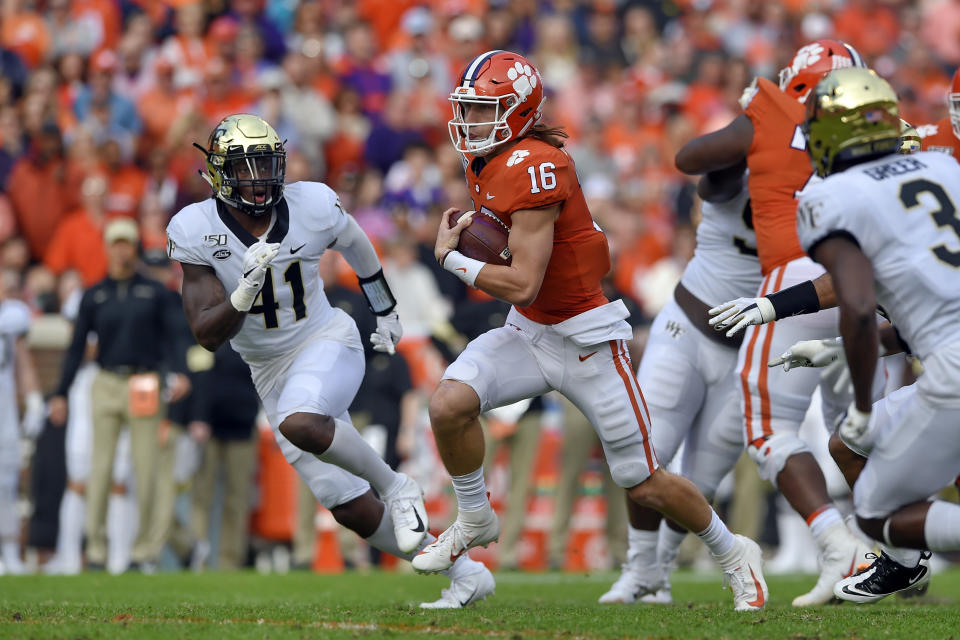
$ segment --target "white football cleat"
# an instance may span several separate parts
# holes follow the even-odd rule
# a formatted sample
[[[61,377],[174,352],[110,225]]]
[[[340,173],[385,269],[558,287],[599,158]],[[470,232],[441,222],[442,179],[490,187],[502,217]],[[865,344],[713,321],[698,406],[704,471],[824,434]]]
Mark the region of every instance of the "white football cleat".
[[[673,604],[672,591],[671,586],[669,582],[665,582],[663,586],[651,593],[642,594],[638,601],[644,604],[653,604],[666,605]]]
[[[820,558],[821,572],[817,582],[811,591],[795,598],[791,604],[796,607],[814,606],[825,604],[834,598],[834,586],[837,582],[853,575],[863,568],[871,564],[871,560],[866,557],[869,552],[872,556],[872,549],[868,547],[852,534],[842,521],[832,526],[826,533]]]
[[[489,503],[486,508],[476,511],[460,511],[457,518],[452,525],[439,535],[437,539],[422,550],[412,560],[412,566],[418,573],[436,573],[450,568],[457,559],[469,549],[478,546],[485,546],[498,540],[500,532],[500,523]]]
[[[440,599],[433,602],[424,602],[419,605],[421,609],[459,609],[484,599],[494,593],[495,587],[495,581],[493,575],[485,566],[480,571],[451,581],[450,587],[442,590]]]
[[[382,497],[385,506],[389,511],[393,524],[398,548],[405,553],[411,553],[417,549],[428,531],[428,516],[425,508],[422,489],[413,479],[403,474],[397,474],[403,476],[405,480],[398,490],[389,495]]]
[[[723,556],[719,557],[717,561],[724,573],[724,584],[729,584],[733,592],[736,611],[750,611],[763,609],[769,594],[762,571],[762,552],[756,542],[744,536],[736,534],[734,548]]]
[[[662,603],[661,597],[657,596],[664,588],[664,583],[660,566],[641,566],[634,557],[621,565],[621,574],[608,591],[599,597],[598,603],[605,604],[632,604],[637,602],[652,603]],[[667,585],[667,594],[668,602],[673,602]]]

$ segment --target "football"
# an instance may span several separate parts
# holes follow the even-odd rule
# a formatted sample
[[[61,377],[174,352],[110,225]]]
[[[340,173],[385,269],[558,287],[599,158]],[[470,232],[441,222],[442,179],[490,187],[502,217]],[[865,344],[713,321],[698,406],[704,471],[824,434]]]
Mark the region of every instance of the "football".
[[[497,218],[482,211],[474,214],[471,224],[461,233],[457,250],[466,256],[485,263],[505,266],[511,264],[512,257],[508,247],[509,229]],[[451,229],[462,216],[473,212],[465,211],[450,215],[449,222]]]

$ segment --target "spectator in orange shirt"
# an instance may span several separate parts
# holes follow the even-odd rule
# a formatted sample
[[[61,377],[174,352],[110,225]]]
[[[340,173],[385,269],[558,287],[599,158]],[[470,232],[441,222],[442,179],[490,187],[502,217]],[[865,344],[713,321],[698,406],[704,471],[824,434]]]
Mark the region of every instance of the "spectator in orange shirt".
[[[250,94],[234,86],[232,75],[232,70],[222,59],[213,59],[207,67],[207,76],[205,86],[205,93],[201,108],[204,116],[211,125],[231,114],[248,112],[254,101]]]
[[[176,88],[174,81],[175,75],[174,65],[166,56],[160,55],[154,65],[155,81],[154,87],[145,92],[139,99],[137,107],[144,124],[145,139],[142,144],[144,148],[154,148],[165,144],[172,124],[197,107],[197,101],[192,92]]]
[[[40,132],[32,136],[28,153],[16,163],[7,182],[7,192],[14,210],[19,228],[29,244],[31,254],[36,260],[44,256],[57,225],[71,201],[68,188],[60,129],[49,122],[41,128]]]
[[[138,208],[144,193],[147,177],[146,172],[132,162],[133,150],[131,145],[121,145],[120,139],[112,138],[102,143],[99,150],[100,159],[108,179],[107,214],[110,218],[120,216],[137,218]]]
[[[4,2],[2,26],[0,30],[0,41],[2,45],[18,54],[27,66],[33,68],[45,60],[50,46],[50,35],[45,22],[40,14],[22,5],[26,4],[21,0]]]
[[[107,217],[106,209],[107,197],[107,180],[103,175],[94,174],[85,179],[81,187],[82,207],[67,215],[57,227],[53,238],[44,258],[45,265],[58,276],[69,270],[77,271],[81,276],[85,289],[103,279],[107,272],[107,260],[103,237],[103,230]]]

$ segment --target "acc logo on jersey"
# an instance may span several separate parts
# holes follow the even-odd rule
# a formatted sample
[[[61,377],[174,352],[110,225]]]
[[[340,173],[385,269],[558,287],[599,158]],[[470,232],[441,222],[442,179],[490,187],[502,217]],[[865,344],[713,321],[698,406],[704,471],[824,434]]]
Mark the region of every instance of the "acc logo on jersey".
[[[512,154],[507,161],[506,166],[509,167],[522,163],[524,160],[530,153],[528,150],[514,150]]]
[[[213,253],[213,257],[219,260],[224,260],[230,257],[232,253],[229,249],[225,248],[217,250]]]

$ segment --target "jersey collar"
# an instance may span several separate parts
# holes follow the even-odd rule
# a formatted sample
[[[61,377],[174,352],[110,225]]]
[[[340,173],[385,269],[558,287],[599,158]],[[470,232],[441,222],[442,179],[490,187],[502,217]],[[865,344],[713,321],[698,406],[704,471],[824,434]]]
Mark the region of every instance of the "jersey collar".
[[[242,227],[230,213],[219,199],[215,199],[217,213],[221,220],[234,235],[247,247],[251,246],[260,240]],[[276,220],[266,239],[266,243],[280,243],[285,237],[289,229],[289,210],[285,198],[281,198],[275,209]]]

